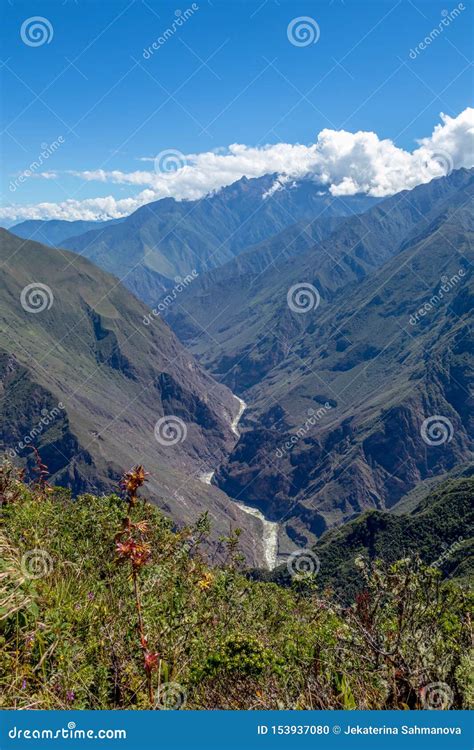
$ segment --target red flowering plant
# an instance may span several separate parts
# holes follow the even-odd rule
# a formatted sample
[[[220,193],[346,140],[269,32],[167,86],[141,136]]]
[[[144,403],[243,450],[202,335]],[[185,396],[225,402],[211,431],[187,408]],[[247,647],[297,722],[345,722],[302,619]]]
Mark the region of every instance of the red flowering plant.
[[[130,563],[137,616],[137,627],[140,645],[143,652],[144,664],[149,700],[153,706],[154,700],[152,685],[152,672],[159,666],[159,654],[150,650],[145,630],[142,612],[139,578],[140,571],[144,567],[151,557],[151,549],[148,539],[149,527],[147,521],[143,520],[135,522],[132,521],[131,514],[138,501],[138,489],[145,483],[147,474],[142,465],[138,465],[123,475],[120,487],[126,491],[128,502],[127,516],[123,519],[122,528],[115,536],[117,561]]]
[[[35,464],[33,470],[37,475],[35,482],[36,485],[42,494],[49,492],[53,492],[53,488],[48,484],[47,479],[49,475],[49,471],[47,465],[43,463],[39,452],[35,446],[33,449]]]

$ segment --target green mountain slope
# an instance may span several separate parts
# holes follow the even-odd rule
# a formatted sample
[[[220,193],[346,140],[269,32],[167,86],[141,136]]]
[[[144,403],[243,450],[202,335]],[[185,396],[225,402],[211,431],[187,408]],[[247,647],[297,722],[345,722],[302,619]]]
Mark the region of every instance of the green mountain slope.
[[[74,492],[107,491],[116,486],[123,467],[144,460],[151,474],[150,490],[178,522],[195,518],[196,511],[208,509],[216,520],[216,534],[224,532],[237,518],[245,529],[251,522],[216,488],[203,484],[199,476],[226,456],[236,439],[230,425],[239,405],[227,388],[217,383],[196,364],[163,321],[156,319],[150,327],[141,325],[146,308],[114,278],[74,254],[27,241],[1,229],[0,246],[2,266],[0,319],[3,327],[0,354],[1,381],[0,408],[2,416],[0,437],[2,449],[32,470],[34,463],[33,447],[37,448],[55,483],[70,487]],[[155,437],[155,426],[159,419],[162,426]]]
[[[87,232],[104,228],[108,224],[112,225],[120,222],[121,219],[106,221],[88,221],[78,220],[74,221],[58,220],[27,220],[13,226],[9,227],[9,231],[24,239],[30,239],[48,245],[55,247],[60,246],[70,238],[78,236]]]
[[[325,533],[313,549],[320,562],[317,579],[320,588],[330,587],[347,601],[351,601],[357,592],[363,589],[365,585],[358,561],[358,557],[370,564],[379,559],[387,563],[419,555],[424,563],[437,569],[444,578],[454,579],[471,586],[474,580],[474,477],[444,481],[428,494],[411,513],[395,514],[378,510],[369,511],[341,527]],[[271,574],[265,574],[265,578],[288,583],[290,579],[287,568],[283,566]]]
[[[398,194],[381,202],[361,215],[345,219],[328,238],[323,232],[305,251],[294,253],[290,250],[296,239],[303,249],[308,240],[306,232],[297,233],[298,227],[287,230],[294,235],[278,234],[268,240],[266,252],[271,262],[263,265],[256,263],[256,271],[252,274],[250,262],[243,265],[241,274],[235,261],[208,275],[204,275],[187,287],[166,313],[166,319],[182,341],[216,377],[240,394],[260,381],[273,368],[287,357],[289,351],[300,338],[307,325],[314,322],[314,315],[296,315],[288,307],[287,294],[296,285],[311,284],[317,288],[321,298],[318,316],[330,305],[337,290],[352,282],[358,283],[416,238],[442,214],[444,204],[448,201],[453,208],[458,200],[467,200],[466,191],[472,190],[473,170],[458,170],[449,176]]]
[[[256,179],[243,178],[234,184],[204,198],[194,201],[178,201],[168,198],[143,206],[119,224],[66,240],[63,245],[89,258],[99,266],[119,277],[127,287],[148,304],[155,305],[164,289],[174,286],[176,277],[185,277],[194,270],[199,274],[215,268],[232,259],[246,248],[264,240],[278,231],[302,219],[311,220],[318,216],[345,216],[363,210],[375,201],[363,195],[340,199],[322,192],[321,186],[309,181],[304,181],[295,186],[283,188],[264,198],[276,178],[275,174]]]
[[[369,508],[391,508],[422,480],[437,476],[471,459],[472,407],[470,400],[473,373],[470,328],[473,295],[471,266],[473,234],[464,224],[473,220],[470,205],[449,216],[421,240],[410,246],[362,283],[344,288],[310,323],[285,358],[266,378],[244,395],[250,405],[242,436],[228,462],[218,471],[218,483],[230,495],[261,508],[272,520],[280,521],[291,538],[303,545],[332,525],[341,523]],[[416,312],[428,305],[430,310],[416,322]],[[442,285],[447,291],[437,295]]]

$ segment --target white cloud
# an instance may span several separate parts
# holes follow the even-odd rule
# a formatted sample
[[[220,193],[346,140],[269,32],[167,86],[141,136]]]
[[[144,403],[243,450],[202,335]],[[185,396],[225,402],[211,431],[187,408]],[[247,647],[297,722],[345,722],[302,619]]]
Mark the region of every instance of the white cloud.
[[[154,192],[149,190],[145,190],[133,198],[117,199],[112,196],[108,196],[100,198],[93,198],[79,201],[71,199],[57,203],[46,202],[24,207],[0,208],[0,218],[21,220],[32,219],[62,219],[71,221],[78,220],[100,220],[118,218],[128,215],[139,207],[156,199]]]
[[[86,182],[136,186],[144,189],[132,197],[119,200],[112,196],[82,200],[71,199],[58,203],[45,203],[29,206],[11,206],[0,209],[0,218],[21,220],[28,218],[97,219],[123,217],[146,203],[166,197],[172,197],[178,200],[194,200],[246,176],[250,178],[276,172],[282,177],[266,195],[271,195],[284,181],[309,176],[322,184],[334,195],[348,195],[363,193],[377,197],[387,196],[443,175],[454,168],[474,166],[474,109],[468,108],[454,118],[441,114],[441,120],[429,137],[421,138],[412,152],[399,148],[390,139],[380,139],[375,132],[359,131],[355,133],[325,129],[320,132],[314,144],[308,145],[282,143],[257,147],[233,144],[226,148],[204,153],[181,155],[183,160],[176,162],[176,152],[172,152],[176,171],[166,172],[139,170],[132,172],[97,170],[67,173]],[[141,162],[156,161],[151,157],[140,157]],[[51,173],[42,173],[44,178],[50,178]]]

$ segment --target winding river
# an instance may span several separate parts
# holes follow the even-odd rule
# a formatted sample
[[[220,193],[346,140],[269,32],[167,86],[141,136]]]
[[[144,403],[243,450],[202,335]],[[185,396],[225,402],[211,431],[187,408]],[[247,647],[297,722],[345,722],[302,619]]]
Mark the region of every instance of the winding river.
[[[267,568],[271,570],[276,567],[278,555],[278,523],[270,521],[256,508],[244,504],[236,501],[237,507],[246,513],[258,519],[262,525],[262,535],[263,557]],[[235,435],[239,436],[238,424],[246,408],[246,403],[233,393],[235,399],[239,401],[239,410],[237,414],[233,419],[231,423],[231,428]],[[203,483],[211,485],[215,470],[201,475],[200,479]]]

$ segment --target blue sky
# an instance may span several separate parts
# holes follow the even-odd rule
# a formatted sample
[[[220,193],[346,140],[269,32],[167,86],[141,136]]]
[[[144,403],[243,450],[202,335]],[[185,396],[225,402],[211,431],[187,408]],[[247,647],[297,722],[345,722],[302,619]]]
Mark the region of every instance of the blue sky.
[[[197,4],[150,0],[86,2],[79,0],[24,2],[5,4],[2,55],[4,205],[20,205],[115,196],[118,200],[137,193],[135,185],[85,179],[65,173],[99,169],[127,173],[151,167],[140,160],[171,148],[186,154],[212,151],[236,143],[257,146],[280,143],[313,143],[320,130],[372,131],[410,152],[416,145],[415,139],[430,135],[442,112],[454,117],[469,105],[472,88],[472,4],[466,0],[461,11],[424,50],[410,54],[457,4],[453,2],[334,0],[330,2],[201,0]],[[46,18],[52,30],[51,42],[32,47],[23,41],[19,32],[26,19],[36,16]],[[288,39],[288,23],[301,16],[310,17],[317,25],[319,40],[306,46],[297,46]],[[60,138],[64,141],[32,179],[27,179],[12,192],[10,182],[37,158],[42,146]],[[151,56],[142,54],[189,8],[192,13]],[[42,170],[52,173],[48,180],[37,176]]]

